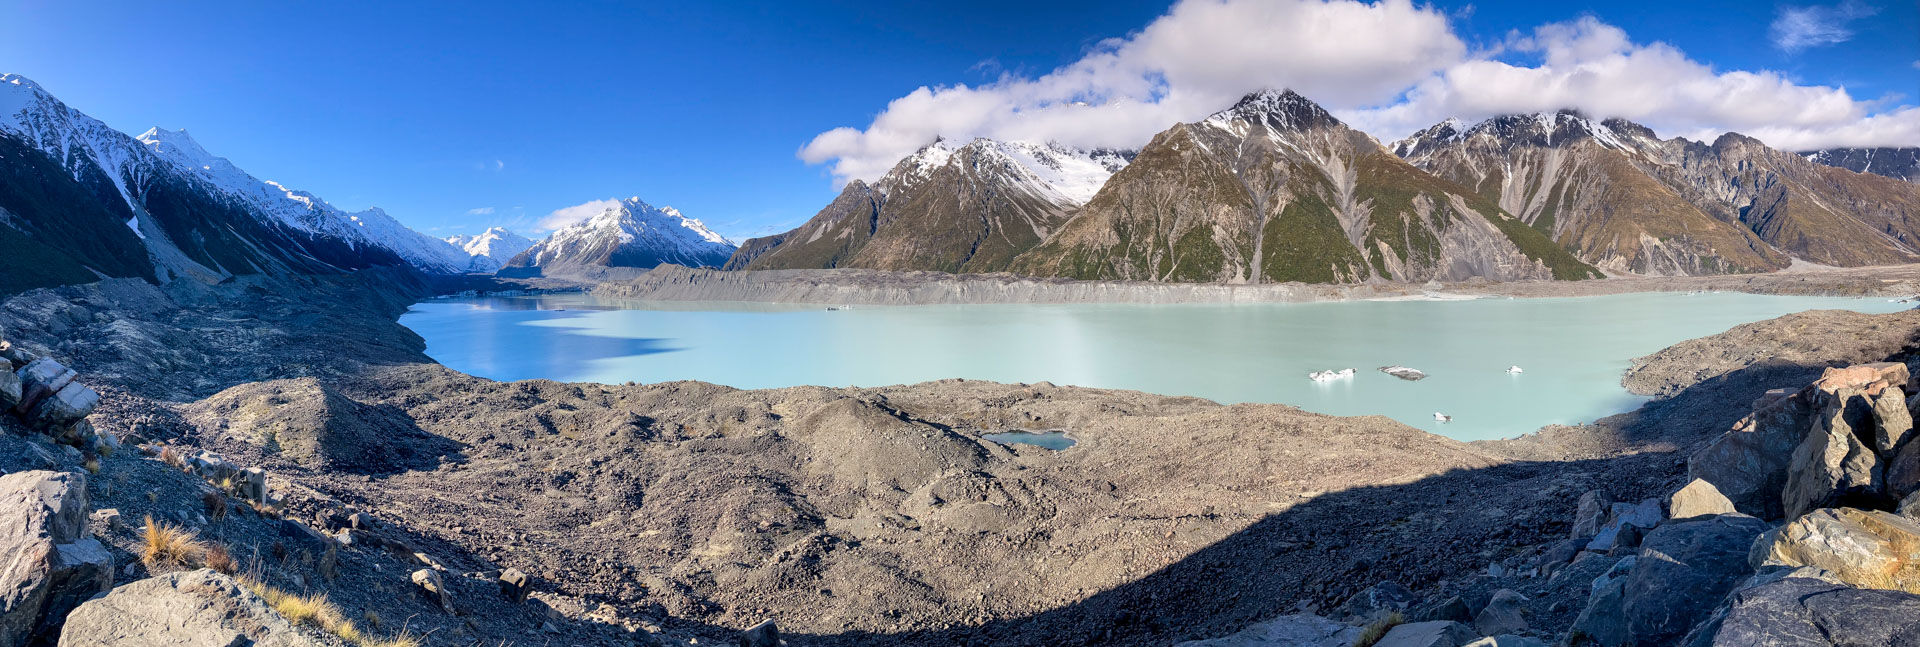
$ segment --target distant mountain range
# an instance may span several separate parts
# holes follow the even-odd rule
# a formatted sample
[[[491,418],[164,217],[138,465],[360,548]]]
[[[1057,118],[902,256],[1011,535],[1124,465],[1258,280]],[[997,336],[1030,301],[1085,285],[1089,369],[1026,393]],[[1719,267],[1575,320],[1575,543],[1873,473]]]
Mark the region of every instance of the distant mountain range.
[[[16,74],[0,75],[0,260],[0,294],[111,277],[136,277],[160,283],[184,277],[211,282],[237,275],[263,273],[337,273],[378,266],[405,266],[436,275],[495,271],[535,244],[498,226],[476,236],[438,239],[408,228],[378,208],[348,213],[309,193],[259,179],[199,146],[184,130],[155,129],[130,137],[64,104],[33,81]],[[645,268],[660,262],[720,266],[734,250],[716,235],[668,208],[655,214],[649,207],[641,211],[692,226],[673,225],[710,244],[700,247],[671,231],[655,236],[656,221],[643,219],[613,254],[554,250],[582,250],[582,232],[568,227],[541,244],[547,252],[531,262],[582,263],[633,263]]]
[[[1733,132],[1709,143],[1659,138],[1645,126],[1618,119],[1597,121],[1571,111],[1502,116],[1471,124],[1449,119],[1388,147],[1345,125],[1315,103],[1291,91],[1262,91],[1200,122],[1174,125],[1135,153],[1110,153],[1100,174],[1077,174],[1070,194],[1006,149],[1058,150],[1061,160],[1093,159],[1095,155],[1055,145],[1013,144],[981,140],[956,148],[940,141],[911,155],[871,186],[855,180],[821,213],[794,231],[747,241],[726,265],[730,269],[858,267],[889,270],[1002,271],[1046,277],[1187,282],[1353,282],[1488,279],[1593,278],[1604,273],[1666,275],[1765,272],[1801,263],[1852,266],[1920,262],[1920,186],[1894,178],[1913,178],[1917,149],[1849,149],[1792,155]]]
[[[477,235],[438,239],[409,229],[378,208],[348,213],[307,192],[256,178],[203,148],[182,130],[153,129],[131,137],[67,106],[24,76],[0,74],[0,259],[0,293],[114,277],[215,281],[250,273],[337,273],[378,266],[405,266],[432,273],[599,276],[609,269],[675,264],[742,270],[813,268],[1005,272],[1042,277],[1233,283],[1581,279],[1613,274],[1671,275],[1764,272],[1804,263],[1847,267],[1920,261],[1920,149],[1841,149],[1788,154],[1733,132],[1708,143],[1658,137],[1646,127],[1619,119],[1595,120],[1573,112],[1508,115],[1469,124],[1450,119],[1388,146],[1346,125],[1313,102],[1291,91],[1260,91],[1203,120],[1173,125],[1137,150],[1082,150],[1054,143],[988,140],[934,142],[912,153],[871,184],[855,180],[814,217],[792,231],[735,245],[677,210],[630,198],[535,242],[497,226]]]
[[[1861,173],[1869,173],[1914,182],[1920,182],[1920,147],[1882,148],[1838,148],[1800,153],[1809,160],[1819,164],[1843,168]]]

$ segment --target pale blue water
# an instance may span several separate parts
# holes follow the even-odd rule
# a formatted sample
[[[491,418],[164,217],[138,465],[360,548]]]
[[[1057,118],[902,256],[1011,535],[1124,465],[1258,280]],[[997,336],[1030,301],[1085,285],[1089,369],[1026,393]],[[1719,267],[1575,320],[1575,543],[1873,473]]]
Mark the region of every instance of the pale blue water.
[[[1019,431],[983,434],[981,438],[1003,444],[1023,444],[1036,446],[1056,451],[1068,449],[1078,442],[1067,437],[1064,431]]]
[[[1618,384],[1631,358],[1744,323],[1820,307],[1890,313],[1911,306],[1870,299],[1711,294],[1648,293],[1584,298],[1236,305],[1032,305],[859,307],[831,312],[822,307],[732,303],[606,302],[587,295],[433,300],[417,304],[400,322],[426,338],[428,355],[453,369],[498,380],[546,379],[611,383],[699,380],[747,389],[800,385],[879,386],[951,378],[1088,386],[1205,397],[1217,401],[1282,403],[1333,415],[1383,414],[1416,427],[1462,439],[1511,437],[1551,423],[1576,424],[1632,409],[1642,402]],[[1395,364],[1423,370],[1431,377],[1412,383],[1378,372],[1377,367]],[[1309,371],[1358,368],[1353,378],[1321,383],[1307,379]],[[1434,420],[1435,411],[1453,416],[1449,424]],[[1523,366],[1524,374],[1507,374],[1509,365]]]

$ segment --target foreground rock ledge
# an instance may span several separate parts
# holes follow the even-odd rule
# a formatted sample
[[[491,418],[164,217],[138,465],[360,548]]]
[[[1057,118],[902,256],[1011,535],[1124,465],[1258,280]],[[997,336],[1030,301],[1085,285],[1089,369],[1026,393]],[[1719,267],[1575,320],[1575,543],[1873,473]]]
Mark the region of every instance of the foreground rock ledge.
[[[234,579],[207,569],[167,574],[120,586],[104,596],[82,604],[68,616],[59,647],[148,647],[158,645],[189,647],[227,647],[237,645],[256,647],[335,647],[345,643],[301,630],[271,609],[264,600],[240,586]]]

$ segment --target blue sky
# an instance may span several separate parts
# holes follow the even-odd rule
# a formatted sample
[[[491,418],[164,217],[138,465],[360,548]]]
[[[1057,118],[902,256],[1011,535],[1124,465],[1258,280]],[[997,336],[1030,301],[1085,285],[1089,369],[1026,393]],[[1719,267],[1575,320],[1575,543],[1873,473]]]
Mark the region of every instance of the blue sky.
[[[1668,134],[1702,136],[1731,127],[1778,144],[1919,144],[1920,90],[1920,11],[1913,2],[1786,3],[1708,2],[1358,4],[1316,0],[1196,0],[1173,11],[1163,2],[976,2],[900,7],[859,3],[627,3],[89,2],[13,0],[0,3],[0,71],[26,74],[71,105],[131,134],[156,126],[188,129],[203,146],[261,177],[309,190],[346,209],[380,206],[415,228],[445,236],[502,224],[530,234],[550,212],[591,200],[631,196],[678,208],[731,238],[783,230],[814,214],[849,177],[870,177],[931,135],[1048,138],[1078,145],[1138,143],[1177,120],[1199,118],[1239,92],[1277,84],[1295,87],[1376,136],[1392,137],[1447,115],[1543,108],[1550,101],[1640,119]],[[1636,82],[1644,93],[1686,86],[1696,96],[1672,101],[1633,100]]]

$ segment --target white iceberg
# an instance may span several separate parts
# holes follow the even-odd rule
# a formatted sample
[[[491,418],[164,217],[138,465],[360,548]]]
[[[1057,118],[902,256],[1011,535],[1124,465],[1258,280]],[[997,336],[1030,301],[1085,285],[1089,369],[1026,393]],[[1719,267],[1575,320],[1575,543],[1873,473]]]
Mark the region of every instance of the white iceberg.
[[[1510,374],[1516,374],[1523,373],[1523,369],[1516,365],[1510,367],[1505,371]]]
[[[1356,371],[1352,368],[1347,368],[1338,371],[1332,370],[1317,371],[1309,373],[1309,378],[1317,382],[1325,382],[1339,379],[1352,377]]]
[[[1443,422],[1449,422],[1453,417],[1439,412],[1435,412],[1433,415],[1436,421]]]

